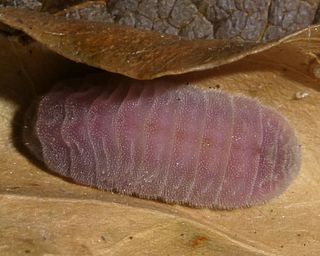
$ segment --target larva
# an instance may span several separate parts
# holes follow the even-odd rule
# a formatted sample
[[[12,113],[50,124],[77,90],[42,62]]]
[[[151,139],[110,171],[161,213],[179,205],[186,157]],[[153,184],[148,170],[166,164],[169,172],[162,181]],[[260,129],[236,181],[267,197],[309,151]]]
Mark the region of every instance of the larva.
[[[63,176],[70,177],[76,183],[149,199],[156,199],[169,203],[177,203],[197,207],[204,207],[226,209],[248,206],[267,201],[283,192],[298,173],[300,164],[300,153],[298,141],[294,131],[280,114],[252,99],[240,96],[233,96],[217,90],[206,90],[190,86],[175,86],[163,79],[153,81],[142,82],[133,81],[115,86],[98,85],[76,88],[61,85],[47,94],[34,106],[32,115],[28,114],[24,134],[25,141],[37,157],[43,161],[49,169]],[[79,79],[73,83],[82,83]]]

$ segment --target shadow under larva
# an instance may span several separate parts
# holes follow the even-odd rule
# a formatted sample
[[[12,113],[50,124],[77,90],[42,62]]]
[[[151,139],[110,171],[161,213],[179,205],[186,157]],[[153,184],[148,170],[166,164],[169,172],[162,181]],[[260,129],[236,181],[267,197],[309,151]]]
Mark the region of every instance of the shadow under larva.
[[[275,111],[247,97],[233,96],[218,90],[205,90],[188,85],[174,85],[165,79],[142,81],[127,80],[106,86],[106,81],[96,79],[93,86],[88,78],[64,81],[43,97],[28,111],[24,131],[24,141],[36,157],[45,163],[48,168],[62,176],[69,177],[76,183],[149,199],[159,199],[164,202],[188,205],[194,207],[205,207],[223,209],[230,209],[258,204],[267,201],[283,192],[298,173],[300,165],[300,151],[298,141],[294,131],[285,118]],[[84,85],[70,88],[69,83]]]

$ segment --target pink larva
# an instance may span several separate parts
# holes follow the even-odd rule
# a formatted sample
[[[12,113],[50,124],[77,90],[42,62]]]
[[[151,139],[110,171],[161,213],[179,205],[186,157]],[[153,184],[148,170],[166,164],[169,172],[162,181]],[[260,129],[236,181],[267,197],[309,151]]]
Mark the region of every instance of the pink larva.
[[[96,86],[79,89],[64,87],[52,91],[42,98],[32,119],[26,124],[25,139],[32,151],[53,171],[63,176],[70,177],[77,183],[130,195],[134,194],[142,198],[157,199],[170,203],[179,203],[197,207],[206,207],[228,209],[252,205],[266,201],[283,192],[298,173],[300,162],[300,150],[294,131],[283,117],[274,111],[249,98],[229,95],[220,91],[213,90],[209,91],[189,86],[171,86],[164,79],[152,82],[131,82],[127,85],[122,85],[110,87]]]

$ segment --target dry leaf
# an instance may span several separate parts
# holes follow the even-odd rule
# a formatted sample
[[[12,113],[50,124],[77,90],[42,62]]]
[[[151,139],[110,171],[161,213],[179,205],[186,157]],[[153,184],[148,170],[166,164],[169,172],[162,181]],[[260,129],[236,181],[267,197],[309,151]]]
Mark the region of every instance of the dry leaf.
[[[117,73],[123,74],[130,77],[141,79],[149,79],[170,74],[175,74],[210,68],[234,61],[256,51],[260,51],[271,46],[272,44],[265,45],[261,44],[237,42],[198,40],[191,41],[182,39],[174,36],[163,35],[150,31],[138,30],[131,28],[94,22],[79,20],[68,20],[50,15],[31,11],[16,9],[5,8],[0,10],[0,21],[15,28],[23,31],[52,50],[72,60]]]
[[[192,71],[208,69],[238,60],[246,56],[260,52],[279,44],[280,49],[287,48],[287,42],[291,45],[293,41],[297,41],[299,37],[312,32],[316,38],[320,36],[316,27],[307,29],[275,42],[269,44],[216,40],[186,40],[173,36],[162,35],[152,32],[94,22],[79,20],[70,20],[36,12],[16,9],[0,9],[0,21],[15,28],[23,31],[52,50],[72,60],[83,63],[109,71],[122,74],[136,79],[150,79],[166,75],[186,73]],[[306,54],[304,48],[299,47],[301,43],[298,42],[292,46],[298,54]]]

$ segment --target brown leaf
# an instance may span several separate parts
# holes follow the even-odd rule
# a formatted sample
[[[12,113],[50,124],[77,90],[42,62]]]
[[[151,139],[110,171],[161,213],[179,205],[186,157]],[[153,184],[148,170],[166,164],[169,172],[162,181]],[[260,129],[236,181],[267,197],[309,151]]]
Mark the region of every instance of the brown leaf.
[[[173,216],[149,209],[140,208],[117,204],[110,202],[95,202],[91,200],[63,199],[52,199],[48,198],[44,200],[36,197],[14,196],[1,197],[2,206],[0,212],[3,217],[0,222],[1,238],[0,244],[2,255],[17,255],[17,253],[35,255],[121,255],[198,255],[231,255],[236,251],[238,255],[258,255],[255,250],[251,251],[234,243],[190,220]],[[37,219],[29,217],[37,215]],[[13,246],[8,245],[9,240]]]
[[[211,68],[240,59],[247,55],[269,48],[274,44],[261,44],[225,41],[221,40],[186,40],[173,36],[163,35],[153,32],[134,29],[131,28],[81,20],[68,20],[50,15],[31,11],[7,8],[0,10],[0,21],[15,28],[23,31],[52,50],[72,60],[83,63],[109,71],[126,75],[133,78],[142,79],[150,79],[166,75],[183,73]]]
[[[276,42],[265,44],[233,41],[213,40],[186,40],[173,36],[162,35],[157,33],[129,28],[82,20],[68,20],[47,14],[17,9],[0,9],[0,20],[6,24],[23,31],[52,50],[72,60],[83,63],[109,71],[122,74],[137,79],[150,79],[166,75],[178,74],[208,69],[238,60],[252,54],[256,54],[277,45],[280,52],[291,50],[294,55],[304,56],[305,60],[315,58],[308,53],[308,48],[300,47],[307,42],[311,34],[314,42],[320,37],[317,27],[306,29],[291,35]],[[301,59],[293,57],[289,62],[295,63]],[[284,53],[284,62],[288,54]]]

